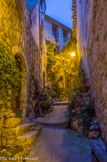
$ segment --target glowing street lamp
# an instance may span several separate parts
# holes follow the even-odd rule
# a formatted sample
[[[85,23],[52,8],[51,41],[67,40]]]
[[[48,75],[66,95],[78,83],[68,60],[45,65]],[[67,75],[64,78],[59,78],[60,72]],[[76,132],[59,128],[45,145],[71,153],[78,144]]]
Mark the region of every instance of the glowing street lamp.
[[[74,57],[75,56],[75,52],[71,52],[71,56]]]

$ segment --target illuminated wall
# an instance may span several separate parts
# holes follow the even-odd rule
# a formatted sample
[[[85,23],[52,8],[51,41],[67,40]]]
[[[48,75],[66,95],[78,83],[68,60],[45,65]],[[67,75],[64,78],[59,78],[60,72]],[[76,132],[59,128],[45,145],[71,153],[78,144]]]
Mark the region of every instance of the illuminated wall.
[[[107,144],[107,22],[106,18],[107,12],[107,1],[104,0],[100,1],[89,0],[85,1],[81,0],[76,0],[77,6],[77,36],[79,48],[79,51],[82,59],[84,63],[85,68],[87,71],[86,67],[88,63],[89,74],[87,73],[90,78],[90,82],[91,90],[93,98],[95,98],[95,108],[97,117],[99,121],[100,127],[102,132],[102,136],[103,138],[106,142]]]
[[[31,85],[30,87],[31,82],[31,78],[30,73],[34,73],[36,79],[37,78],[39,81],[39,75],[40,69],[39,71],[41,61],[40,54],[39,50],[36,44],[32,35],[30,27],[29,12],[27,5],[25,0],[21,1],[22,0],[2,0],[4,1],[0,1],[0,41],[3,45],[4,47],[10,51],[10,56],[14,58],[15,55],[18,55],[21,59],[22,65],[21,65],[23,69],[23,74],[21,88],[21,104],[20,109],[22,109],[22,115],[23,117],[26,116],[26,109],[28,105],[32,103],[28,100],[31,100],[31,91],[30,93]]]

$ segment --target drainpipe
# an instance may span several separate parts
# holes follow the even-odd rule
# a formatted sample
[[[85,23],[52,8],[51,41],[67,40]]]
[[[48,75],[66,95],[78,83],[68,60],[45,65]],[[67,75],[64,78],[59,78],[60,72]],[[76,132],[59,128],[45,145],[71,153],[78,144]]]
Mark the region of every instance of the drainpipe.
[[[38,5],[39,19],[39,46],[40,56],[40,60],[41,58],[41,35],[40,22],[40,0],[38,0]],[[41,87],[41,63],[39,66],[39,79],[40,89]]]

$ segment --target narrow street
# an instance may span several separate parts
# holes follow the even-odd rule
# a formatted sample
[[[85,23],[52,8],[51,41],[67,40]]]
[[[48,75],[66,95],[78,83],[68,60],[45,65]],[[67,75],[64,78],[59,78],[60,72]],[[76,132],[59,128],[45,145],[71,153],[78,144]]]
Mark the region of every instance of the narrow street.
[[[88,139],[83,136],[82,135],[71,130],[64,128],[66,127],[67,111],[67,106],[65,105],[56,105],[58,106],[54,106],[54,111],[46,115],[46,117],[42,118],[42,117],[37,119],[37,122],[42,123],[44,125],[41,131],[40,135],[36,141],[31,152],[30,153],[29,158],[37,158],[37,161],[40,162],[91,162],[92,160],[91,148],[89,143]],[[33,160],[28,160],[29,162]]]
[[[107,162],[107,0],[24,0],[0,0],[0,162],[10,162],[14,161],[19,162],[37,162]]]

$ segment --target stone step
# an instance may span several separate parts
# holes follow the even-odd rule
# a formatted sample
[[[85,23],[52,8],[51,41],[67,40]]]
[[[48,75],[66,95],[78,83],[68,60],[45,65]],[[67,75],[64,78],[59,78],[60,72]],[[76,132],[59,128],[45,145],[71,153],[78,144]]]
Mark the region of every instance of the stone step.
[[[16,144],[17,146],[21,146],[23,150],[24,151],[20,151],[15,154],[14,157],[17,161],[20,160],[18,161],[22,162],[25,160],[21,158],[24,157],[26,157],[29,153],[31,150],[33,145],[37,138],[39,134],[39,133],[38,129],[37,131],[33,131],[29,132],[26,133],[21,136],[17,137]],[[19,159],[20,158],[22,159]]]
[[[32,128],[33,127],[37,127],[37,124],[33,123],[28,123],[20,125],[15,128],[13,128],[13,131],[14,133],[17,137],[23,135],[25,133],[29,132]]]
[[[33,144],[34,143],[36,139],[39,134],[39,131],[32,131],[30,132],[24,134],[24,135],[17,137],[17,143],[23,145],[21,146],[25,146],[28,145],[26,146]]]
[[[103,138],[100,138],[96,140],[92,139],[90,139],[90,143],[91,145],[92,151],[95,155],[99,162],[107,162],[107,151],[106,146],[102,139]]]
[[[15,159],[19,159],[20,162],[24,161],[25,160],[21,158],[24,157],[26,157],[29,153],[31,151],[32,147],[38,136],[42,127],[41,125],[38,125],[34,123],[31,123],[22,125],[18,126],[20,127],[19,131],[20,130],[24,132],[26,127],[27,131],[29,128],[29,132],[27,132],[22,135],[18,137],[17,136],[16,144],[17,146],[21,146],[23,150],[24,151],[21,151],[17,153],[14,155]]]
[[[53,127],[66,127],[67,125],[67,121],[61,122],[53,122],[55,123],[49,122],[44,122],[36,121],[36,123],[42,125],[42,126]]]
[[[11,128],[11,132],[9,128],[5,129],[4,133],[6,133],[10,136],[16,136],[17,137],[23,135],[23,134],[28,132],[32,130],[31,129],[35,127],[35,129],[38,125],[34,123],[28,123],[19,125],[15,128]]]
[[[28,123],[20,125],[19,125],[15,128],[11,128],[11,132],[9,128],[5,129],[7,128],[4,129],[3,134],[5,137],[5,134],[8,134],[8,136],[12,136],[16,137],[21,136],[26,133],[32,131],[36,131],[36,130],[40,132],[40,131],[42,127],[40,124],[34,123]]]

